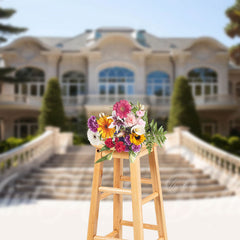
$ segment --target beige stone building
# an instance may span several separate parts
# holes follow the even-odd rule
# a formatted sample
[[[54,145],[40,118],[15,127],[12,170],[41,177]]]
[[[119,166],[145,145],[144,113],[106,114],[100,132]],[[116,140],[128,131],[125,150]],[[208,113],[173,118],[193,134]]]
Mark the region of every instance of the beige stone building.
[[[52,77],[58,77],[62,90],[62,96],[67,115],[75,119],[84,108],[90,113],[105,110],[116,101],[123,98],[133,101],[139,100],[149,107],[154,116],[165,121],[169,113],[170,101],[174,80],[177,76],[182,75],[189,77],[196,104],[201,120],[203,131],[212,134],[219,132],[227,136],[231,131],[240,131],[240,68],[229,62],[228,48],[215,39],[207,37],[193,38],[163,38],[155,36],[143,30],[137,30],[129,28],[100,28],[95,30],[87,30],[83,33],[73,37],[23,37],[16,40],[1,49],[2,58],[6,66],[14,66],[16,70],[14,74],[31,77],[32,81],[22,84],[1,84],[0,107],[0,118],[1,140],[10,136],[24,136],[35,133],[37,126],[37,121],[42,97],[48,80]]]

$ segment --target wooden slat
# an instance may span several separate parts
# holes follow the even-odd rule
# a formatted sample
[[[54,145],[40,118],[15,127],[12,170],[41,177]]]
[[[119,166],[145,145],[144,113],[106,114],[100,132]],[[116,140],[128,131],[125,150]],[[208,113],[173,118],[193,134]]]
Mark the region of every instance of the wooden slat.
[[[151,230],[155,230],[158,231],[159,229],[160,228],[156,225],[149,224],[143,223],[143,228]],[[127,226],[133,227],[133,222],[131,221],[122,220],[121,223],[122,225]]]
[[[132,164],[130,161],[130,176],[131,180],[132,200],[132,207],[133,215],[134,239],[138,240],[142,240],[144,239],[143,226],[142,204],[142,196],[141,183],[140,164],[140,160],[138,156]]]
[[[100,195],[100,191],[99,193],[98,189],[101,185],[102,181],[103,165],[103,161],[99,163],[94,165],[94,169],[92,185],[92,189],[91,202],[89,214],[88,231],[87,240],[92,240],[96,234],[97,232],[98,217],[99,211]],[[95,162],[102,157],[102,154],[100,153],[96,150],[95,157]]]
[[[132,194],[131,190],[127,189],[118,188],[108,187],[99,187],[99,192],[103,192],[115,194],[123,194],[130,195]]]
[[[141,178],[141,183],[144,184],[152,184],[152,180],[148,178]],[[130,180],[131,182],[130,177],[126,176],[121,176],[121,181],[122,181],[130,182]]]
[[[102,200],[106,198],[107,198],[107,197],[112,195],[112,193],[102,193],[100,196],[100,200]]]
[[[116,238],[108,237],[108,238],[100,236],[96,236],[95,235],[94,240],[125,240],[127,239]]]
[[[142,205],[143,205],[150,201],[154,199],[158,196],[158,192],[155,192],[146,197],[142,200]]]
[[[123,209],[123,198],[122,194],[114,194],[113,201],[113,230],[117,232],[116,238],[122,238],[122,226],[120,223],[121,219],[122,221]],[[114,188],[123,189],[123,182],[121,182],[120,178],[123,173],[123,159],[116,159],[115,157],[114,162],[114,173],[113,186]]]
[[[164,238],[164,240],[167,240],[167,234],[166,227],[164,210],[161,183],[160,177],[158,159],[156,146],[154,148],[150,155],[149,156],[149,161],[151,176],[152,182],[152,186],[153,192],[157,192],[159,193],[157,197],[154,200],[155,210],[156,214],[156,218],[158,226],[160,226],[158,233],[159,239]]]
[[[113,238],[117,236],[118,234],[118,232],[114,230],[115,231],[113,231],[105,236],[105,238],[113,237],[111,238]]]

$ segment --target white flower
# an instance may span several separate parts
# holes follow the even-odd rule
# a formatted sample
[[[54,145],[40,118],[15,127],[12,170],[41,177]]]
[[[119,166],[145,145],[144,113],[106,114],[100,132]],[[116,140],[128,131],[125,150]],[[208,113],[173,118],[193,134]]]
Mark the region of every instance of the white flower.
[[[100,133],[98,132],[94,133],[96,132],[92,132],[89,128],[87,133],[88,139],[91,145],[96,146],[104,144],[102,143],[104,142],[100,140]]]
[[[131,132],[135,132],[137,135],[141,135],[145,134],[145,126],[141,125],[134,125],[136,126],[132,127]]]

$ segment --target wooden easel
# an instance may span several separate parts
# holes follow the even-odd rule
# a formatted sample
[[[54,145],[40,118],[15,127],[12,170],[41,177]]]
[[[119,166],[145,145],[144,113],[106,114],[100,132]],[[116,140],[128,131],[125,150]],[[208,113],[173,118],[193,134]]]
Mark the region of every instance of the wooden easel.
[[[101,186],[103,170],[103,162],[95,164],[94,169],[92,187],[92,192],[89,219],[87,240],[122,240],[122,226],[130,226],[134,228],[134,240],[144,240],[144,235],[143,230],[146,229],[154,230],[158,231],[158,240],[167,240],[167,236],[165,220],[161,185],[157,152],[156,145],[149,156],[149,162],[151,175],[151,179],[145,178],[141,178],[140,167],[140,158],[148,154],[147,148],[142,149],[134,163],[130,163],[130,177],[123,175],[123,159],[128,159],[128,153],[119,153],[115,152],[113,153],[114,165],[114,174],[113,187],[107,187]],[[97,236],[97,229],[99,209],[100,200],[103,199],[113,194],[113,231],[105,236]],[[152,200],[154,200],[157,223],[157,225],[147,224],[143,224],[142,205]],[[122,220],[122,214],[123,207],[122,194],[127,194],[132,196],[133,222]],[[142,199],[141,183],[152,185],[153,193]],[[108,151],[102,152],[98,152],[96,149],[95,162],[103,156],[109,153]],[[131,189],[123,189],[123,181],[131,181]]]

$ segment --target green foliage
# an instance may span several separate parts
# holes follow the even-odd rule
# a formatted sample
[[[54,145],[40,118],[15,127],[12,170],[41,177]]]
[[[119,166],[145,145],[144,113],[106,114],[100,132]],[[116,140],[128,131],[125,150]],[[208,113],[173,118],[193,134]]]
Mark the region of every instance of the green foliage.
[[[212,138],[211,141],[213,145],[222,149],[227,150],[228,148],[228,142],[227,138],[219,134],[215,134]]]
[[[153,119],[149,125],[148,120],[146,122],[147,123],[145,128],[146,130],[146,135],[145,133],[146,141],[146,146],[149,152],[150,153],[151,153],[154,143],[156,143],[161,147],[163,143],[164,143],[166,139],[165,135],[166,133],[161,125],[160,128],[158,128],[156,120],[155,122]]]
[[[228,36],[232,38],[237,37],[235,36],[240,37],[240,0],[236,0],[235,4],[226,10],[226,15],[230,20],[230,21],[225,28],[225,31]],[[240,48],[239,44],[234,46],[229,50],[230,52],[230,56],[233,61],[238,65],[240,64]]]
[[[39,133],[42,133],[45,129],[46,126],[54,126],[58,127],[62,130],[64,129],[65,125],[65,117],[63,105],[61,97],[61,92],[59,83],[57,78],[53,78],[48,81],[48,83],[47,88],[44,94],[43,99],[42,105],[38,121],[39,121]]]
[[[228,143],[229,147],[229,151],[235,154],[240,154],[240,137],[234,136],[230,137],[229,136]]]
[[[18,34],[26,31],[27,29],[25,28],[17,27],[7,24],[0,23],[0,43],[8,41],[7,40],[6,36],[8,36],[14,34]],[[13,69],[15,68],[7,67],[5,68],[1,68],[0,71],[0,81],[2,81],[12,83],[17,79],[8,75],[10,73],[15,70]],[[9,18],[17,12],[13,9],[5,8],[0,8],[0,19],[4,19],[4,20]]]
[[[240,155],[240,137],[236,136],[225,137],[219,134],[215,134],[215,135],[211,137],[204,138],[202,139],[221,149],[236,155]]]
[[[63,128],[67,131],[70,131],[74,133],[74,137],[73,141],[74,145],[89,144],[89,142],[87,136],[87,129],[88,131],[87,122],[87,117],[86,112],[85,110],[81,112],[77,118],[73,121],[75,119],[66,118],[65,124],[65,128]]]
[[[171,106],[168,124],[168,132],[172,132],[174,127],[181,126],[185,126],[189,127],[191,132],[197,136],[201,136],[201,127],[197,112],[195,106],[194,100],[191,91],[191,89],[188,83],[188,79],[182,76],[181,76],[176,79],[174,86],[174,88],[171,100]]]
[[[34,139],[37,136],[35,136],[30,135],[25,138],[19,138],[11,137],[5,140],[0,142],[0,153],[2,153],[10,150],[17,147]]]

